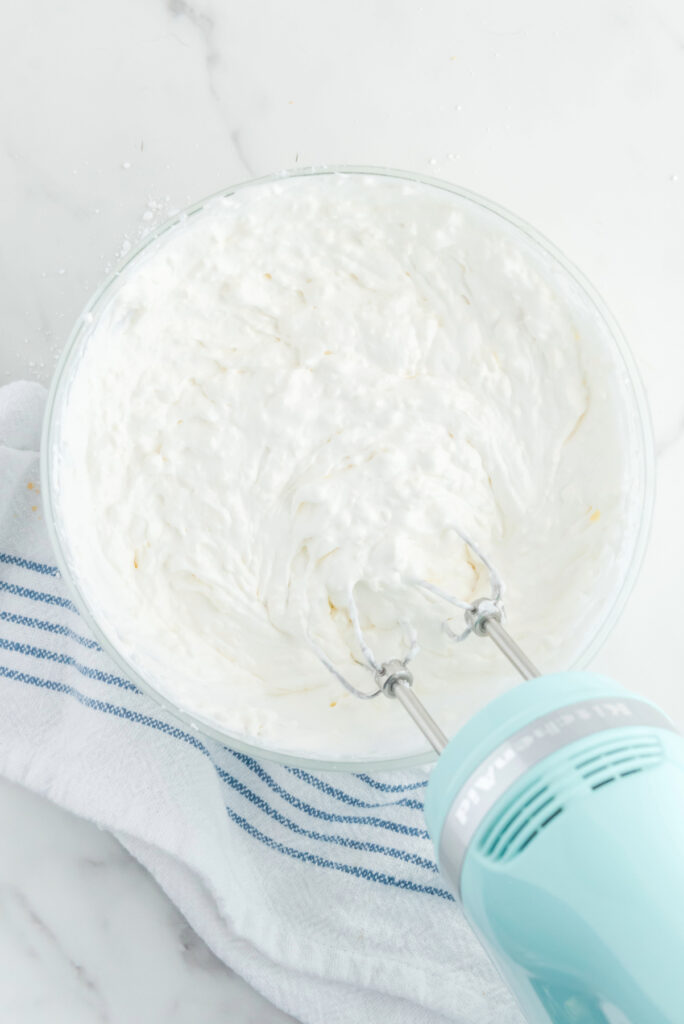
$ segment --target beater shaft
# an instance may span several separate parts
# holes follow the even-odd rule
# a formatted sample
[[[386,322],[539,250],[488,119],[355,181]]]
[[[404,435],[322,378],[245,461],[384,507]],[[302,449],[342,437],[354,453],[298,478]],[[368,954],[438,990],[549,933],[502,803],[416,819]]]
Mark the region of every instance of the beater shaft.
[[[400,701],[405,709],[428,740],[435,751],[439,754],[444,750],[448,743],[448,738],[428,712],[425,707],[415,694],[409,685],[398,683],[393,687],[391,695]]]
[[[384,678],[376,676],[376,681],[386,695],[398,699],[435,750],[439,755],[448,744],[448,738],[431,716],[412,690],[412,676],[401,663],[396,662],[389,664]],[[503,627],[496,614],[484,614],[474,622],[473,631],[476,635],[489,637],[510,662],[525,679],[537,678],[541,673]]]
[[[483,619],[480,627],[481,633],[489,637],[510,662],[525,679],[536,678],[542,674],[507,632],[496,618],[492,617]]]

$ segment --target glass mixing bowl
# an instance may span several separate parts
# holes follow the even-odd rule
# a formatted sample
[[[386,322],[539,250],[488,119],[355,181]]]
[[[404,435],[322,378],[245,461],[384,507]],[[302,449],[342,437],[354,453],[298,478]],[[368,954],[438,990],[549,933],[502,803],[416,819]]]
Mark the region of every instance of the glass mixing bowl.
[[[302,756],[261,746],[177,706],[141,676],[109,638],[80,589],[76,575],[72,573],[68,533],[60,517],[55,491],[55,461],[59,454],[61,418],[68,399],[69,385],[93,322],[111,298],[121,274],[162,237],[199,212],[214,198],[231,195],[243,188],[293,177],[339,174],[375,175],[425,185],[451,194],[461,204],[474,206],[498,219],[498,223],[546,259],[557,279],[570,288],[579,306],[600,325],[615,358],[623,383],[621,388],[626,434],[624,438],[633,476],[625,552],[620,569],[590,632],[582,639],[573,666],[584,667],[602,645],[619,616],[637,576],[648,537],[654,493],[654,463],[650,418],[644,392],[632,355],[618,327],[604,303],[584,276],[547,240],[526,223],[488,199],[443,181],[409,172],[363,166],[328,166],[319,168],[298,169],[245,182],[219,191],[184,210],[154,231],[138,246],[98,289],[78,318],[56,369],[48,398],[41,447],[41,468],[46,522],[58,564],[76,605],[98,641],[120,669],[122,673],[184,723],[233,748],[257,756],[296,766],[357,771],[405,768],[434,760],[435,754],[430,750],[400,758],[331,760]]]

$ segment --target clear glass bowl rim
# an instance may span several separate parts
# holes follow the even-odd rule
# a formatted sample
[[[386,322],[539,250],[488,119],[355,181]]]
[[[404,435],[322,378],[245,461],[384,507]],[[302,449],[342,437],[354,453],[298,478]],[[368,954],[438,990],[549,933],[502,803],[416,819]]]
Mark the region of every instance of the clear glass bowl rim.
[[[402,757],[370,759],[326,759],[296,755],[250,742],[180,707],[160,693],[133,668],[100,628],[69,567],[55,500],[53,459],[57,452],[54,441],[57,429],[56,412],[79,348],[82,333],[108,299],[120,276],[137,257],[163,235],[216,199],[229,196],[245,188],[277,182],[289,178],[349,174],[373,175],[430,186],[455,195],[498,216],[522,233],[560,265],[586,295],[605,324],[627,373],[632,390],[639,431],[642,487],[639,522],[629,563],[619,590],[598,628],[570,667],[581,668],[587,665],[603,644],[619,618],[639,573],[649,538],[655,491],[655,463],[651,419],[644,387],[631,351],[615,319],[597,291],[580,270],[549,240],[525,221],[498,204],[470,190],[440,179],[414,172],[383,167],[350,164],[294,168],[241,182],[219,190],[180,211],[147,235],[105,279],[91,297],[75,323],[55,369],[47,399],[41,439],[41,477],[45,520],[58,567],[76,606],[96,639],[126,677],[192,731],[196,730],[228,747],[255,757],[301,768],[358,772],[406,769],[430,763],[436,759],[435,753],[429,750]]]

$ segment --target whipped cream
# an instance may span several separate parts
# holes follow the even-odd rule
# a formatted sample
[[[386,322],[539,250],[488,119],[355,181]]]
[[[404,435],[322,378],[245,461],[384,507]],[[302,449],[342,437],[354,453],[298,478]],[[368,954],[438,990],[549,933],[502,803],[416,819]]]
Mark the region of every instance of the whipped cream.
[[[627,377],[597,311],[565,270],[503,217],[434,187],[371,175],[335,174],[252,185],[211,203],[162,236],[127,267],[92,325],[70,382],[58,440],[57,509],[72,571],[101,629],[147,682],[178,707],[262,747],[323,759],[391,758],[423,751],[426,743],[396,701],[358,701],[324,668],[307,642],[307,632],[345,676],[362,689],[374,689],[349,620],[349,592],[352,587],[366,637],[380,660],[403,653],[402,619],[412,623],[422,646],[413,664],[416,691],[448,733],[514,678],[494,646],[476,637],[456,646],[441,627],[447,616],[460,626],[459,612],[411,582],[423,579],[467,601],[487,592],[487,573],[452,527],[474,537],[504,576],[509,630],[544,670],[568,665],[604,616],[623,576],[637,514],[630,502],[629,419],[623,397]]]

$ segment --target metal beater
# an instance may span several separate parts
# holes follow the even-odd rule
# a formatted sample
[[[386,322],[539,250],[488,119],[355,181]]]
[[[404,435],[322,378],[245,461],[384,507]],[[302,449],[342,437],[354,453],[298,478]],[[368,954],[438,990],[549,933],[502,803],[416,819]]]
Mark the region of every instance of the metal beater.
[[[325,666],[351,694],[361,699],[371,699],[381,695],[399,701],[439,755],[448,744],[448,738],[413,691],[413,675],[408,666],[420,649],[413,628],[402,622],[408,650],[404,657],[378,662],[361,628],[358,607],[351,587],[348,597],[349,612],[355,635],[366,665],[371,672],[377,688],[370,693],[358,689],[341,673],[311,636],[307,634],[309,644]],[[457,527],[452,528],[487,569],[491,590],[489,595],[470,602],[464,602],[437,586],[422,580],[411,580],[412,584],[435,595],[464,612],[466,628],[458,633],[453,629],[448,619],[443,621],[443,629],[454,642],[461,642],[471,635],[490,638],[524,679],[530,679],[539,676],[540,672],[504,628],[503,582],[494,566],[475,543]]]

